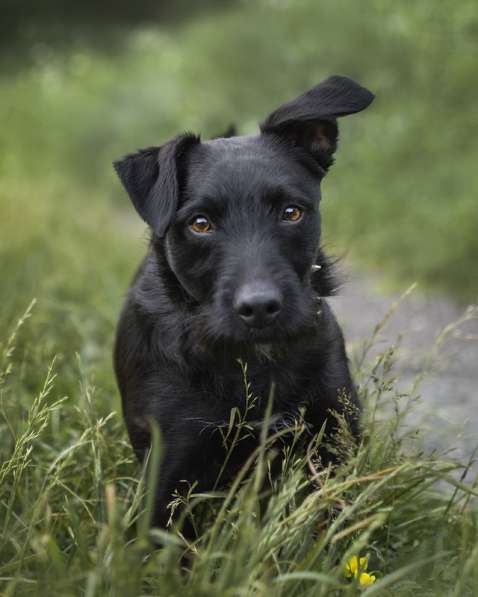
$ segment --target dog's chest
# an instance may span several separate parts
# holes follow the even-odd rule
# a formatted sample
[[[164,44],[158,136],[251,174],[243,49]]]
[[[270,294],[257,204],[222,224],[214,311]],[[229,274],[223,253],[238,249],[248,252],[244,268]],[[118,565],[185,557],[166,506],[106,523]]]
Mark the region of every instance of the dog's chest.
[[[235,408],[241,414],[255,420],[263,419],[269,400],[272,404],[272,413],[277,414],[298,412],[303,405],[307,403],[313,384],[313,373],[300,367],[287,367],[285,363],[276,364],[273,360],[267,362],[258,359],[255,363],[237,363],[236,368],[211,372],[201,377],[201,385],[204,408],[213,408],[221,419],[229,418],[231,409]]]

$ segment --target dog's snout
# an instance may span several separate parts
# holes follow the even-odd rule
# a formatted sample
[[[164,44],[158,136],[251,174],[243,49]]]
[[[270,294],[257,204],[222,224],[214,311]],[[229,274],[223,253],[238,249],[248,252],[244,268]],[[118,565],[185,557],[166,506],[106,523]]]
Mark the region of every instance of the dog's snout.
[[[238,292],[234,304],[234,309],[243,322],[250,327],[258,328],[262,328],[272,324],[279,314],[282,307],[282,300],[281,295],[278,289],[271,285],[255,284],[250,284],[243,286]]]

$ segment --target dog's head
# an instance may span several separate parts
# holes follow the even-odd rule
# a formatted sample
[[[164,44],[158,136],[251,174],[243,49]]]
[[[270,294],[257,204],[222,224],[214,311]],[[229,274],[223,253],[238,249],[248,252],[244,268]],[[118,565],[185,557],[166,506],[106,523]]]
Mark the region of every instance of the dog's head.
[[[153,239],[180,284],[201,306],[211,336],[238,342],[250,341],[267,342],[299,334],[313,320],[315,309],[311,287],[311,268],[316,262],[320,240],[320,182],[332,163],[338,137],[337,118],[363,110],[372,102],[373,94],[348,78],[333,76],[294,100],[283,105],[269,115],[260,126],[260,135],[220,138],[203,142],[195,135],[184,133],[162,146],[142,150],[115,162],[115,168],[137,211],[153,230]]]

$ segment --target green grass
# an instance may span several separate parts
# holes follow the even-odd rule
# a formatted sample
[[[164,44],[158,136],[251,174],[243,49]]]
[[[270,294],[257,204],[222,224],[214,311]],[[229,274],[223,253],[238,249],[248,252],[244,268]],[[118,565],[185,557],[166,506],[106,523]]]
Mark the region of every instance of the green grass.
[[[249,461],[229,493],[187,496],[186,506],[199,530],[199,539],[191,545],[176,531],[149,530],[150,503],[143,499],[146,487],[156,482],[145,478],[130,449],[108,375],[105,382],[97,372],[105,368],[102,352],[109,347],[108,335],[100,336],[98,350],[87,367],[78,353],[56,359],[38,350],[38,333],[45,305],[34,303],[2,339],[0,369],[0,590],[2,595],[103,596],[172,595],[185,596],[293,595],[472,596],[478,583],[478,513],[474,504],[478,489],[458,481],[465,468],[437,455],[425,456],[417,429],[403,424],[418,396],[416,388],[398,392],[392,370],[394,351],[389,348],[357,373],[366,410],[364,420],[365,437],[359,452],[334,472],[319,470],[312,445],[305,457],[289,456],[267,502],[260,495],[270,459],[284,456],[264,441],[254,460]],[[365,589],[343,575],[346,562],[355,554],[369,556],[369,571],[376,575],[376,583]],[[83,324],[101,327],[101,311],[85,314]],[[346,453],[349,449],[345,431],[338,444]],[[245,392],[254,395],[245,375]],[[371,349],[373,338],[364,345],[364,352]],[[158,446],[152,457],[160,455]]]

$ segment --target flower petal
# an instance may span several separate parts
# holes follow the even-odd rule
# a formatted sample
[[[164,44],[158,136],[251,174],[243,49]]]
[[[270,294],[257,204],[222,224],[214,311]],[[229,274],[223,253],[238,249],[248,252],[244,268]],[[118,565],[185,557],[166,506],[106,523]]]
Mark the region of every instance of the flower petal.
[[[353,576],[357,576],[358,570],[358,564],[359,564],[357,556],[354,555],[346,564],[345,566],[344,573],[347,578],[349,578]]]
[[[364,572],[360,574],[359,581],[360,586],[368,586],[372,584],[376,581],[376,577],[365,572]]]

